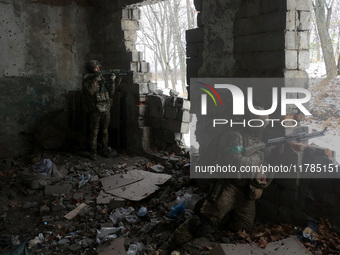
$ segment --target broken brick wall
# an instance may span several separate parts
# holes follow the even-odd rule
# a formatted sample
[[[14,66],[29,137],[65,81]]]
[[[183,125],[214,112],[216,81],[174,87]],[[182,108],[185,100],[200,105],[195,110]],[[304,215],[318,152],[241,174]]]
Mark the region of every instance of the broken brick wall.
[[[181,156],[181,147],[179,146],[182,139],[182,135],[189,132],[189,125],[190,117],[189,113],[190,107],[190,103],[188,100],[178,97],[169,96],[161,95],[149,95],[147,98],[147,105],[148,109],[149,117],[150,128],[149,137],[151,144],[162,150],[166,150],[171,153],[173,152]]]
[[[311,1],[287,0],[279,0],[275,1],[265,0],[260,1],[243,1],[237,13],[234,25],[235,47],[235,60],[234,77],[273,77],[284,78],[284,84],[280,85],[286,87],[297,87],[308,88],[308,76],[305,70],[309,67],[309,38]],[[262,106],[266,107],[270,107],[271,103],[271,88],[261,96]],[[298,109],[294,106],[287,107],[287,114],[294,114],[298,113]],[[291,93],[288,98],[298,98],[298,93]],[[272,116],[279,117],[279,110]]]
[[[66,92],[80,87],[84,65],[84,59],[90,45],[89,39],[83,35],[88,35],[88,25],[91,15],[92,6],[84,3],[79,5],[72,1],[62,5],[50,4],[47,0],[42,3],[36,3],[36,1],[0,1],[0,17],[1,21],[0,34],[0,71],[0,87],[1,91],[0,102],[1,121],[0,130],[0,146],[4,147],[14,153],[26,153],[30,148],[30,144],[25,137],[21,136],[19,132],[33,133],[40,118],[47,112],[66,107]]]

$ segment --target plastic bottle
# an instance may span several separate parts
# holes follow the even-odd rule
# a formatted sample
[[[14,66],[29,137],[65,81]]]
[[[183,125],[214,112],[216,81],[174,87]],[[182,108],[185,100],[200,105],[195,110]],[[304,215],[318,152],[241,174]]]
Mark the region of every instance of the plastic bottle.
[[[143,217],[146,216],[147,212],[148,214],[147,208],[142,206],[139,210],[137,214],[139,217]]]
[[[87,175],[83,174],[80,179],[79,183],[79,187],[81,187],[87,183],[91,178],[91,174],[88,173]]]
[[[127,250],[126,255],[136,255],[138,251],[138,246],[135,244],[131,244],[129,247],[128,252]]]

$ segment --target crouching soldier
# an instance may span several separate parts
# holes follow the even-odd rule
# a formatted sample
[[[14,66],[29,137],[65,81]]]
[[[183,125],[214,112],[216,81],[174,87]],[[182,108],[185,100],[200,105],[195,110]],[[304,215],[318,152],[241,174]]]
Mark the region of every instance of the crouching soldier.
[[[212,183],[210,190],[207,195],[207,197],[199,211],[198,215],[184,222],[175,232],[173,237],[166,246],[178,247],[193,238],[207,236],[215,230],[220,224],[223,219],[229,217],[228,224],[228,229],[232,231],[244,230],[249,233],[253,227],[255,216],[255,205],[256,199],[260,198],[264,189],[269,186],[271,180],[261,172],[247,175],[242,175],[236,179],[215,179]],[[259,170],[264,161],[265,146],[261,138],[263,130],[267,124],[265,120],[268,119],[268,116],[256,116],[251,113],[247,113],[246,118],[253,119],[261,119],[265,123],[260,129],[259,127],[253,128],[249,127],[233,128],[221,137],[219,141],[224,149],[222,157],[228,162],[239,170],[241,166],[258,166]]]

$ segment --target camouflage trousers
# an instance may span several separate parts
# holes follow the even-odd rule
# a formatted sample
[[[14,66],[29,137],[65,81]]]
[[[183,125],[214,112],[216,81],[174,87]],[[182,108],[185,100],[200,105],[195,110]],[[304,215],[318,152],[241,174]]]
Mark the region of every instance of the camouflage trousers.
[[[208,218],[216,227],[220,223],[225,216],[230,216],[228,228],[233,231],[244,230],[248,232],[252,229],[254,223],[255,217],[255,200],[250,199],[248,194],[245,193],[240,189],[236,186],[232,184],[228,184],[223,187],[220,195],[214,203],[206,200],[200,210],[201,214]]]
[[[230,184],[223,187],[221,192],[215,203],[206,200],[200,210],[201,215],[207,219],[214,227],[217,227],[226,216],[230,216],[229,221],[228,229],[232,231],[245,230],[249,233],[253,227],[255,216],[255,200],[250,200],[247,194],[246,194],[234,185]],[[174,234],[174,242],[180,246],[194,238],[197,233],[193,233],[190,226],[194,221],[194,225],[199,226],[205,220],[196,216],[192,219],[186,220],[181,226],[177,228]]]
[[[108,149],[108,143],[109,137],[108,132],[108,128],[110,121],[110,111],[102,112],[95,111],[90,114],[90,145],[91,153],[96,154],[97,152],[97,145],[98,135],[100,131],[101,142],[100,140],[100,142],[103,151],[107,151]]]

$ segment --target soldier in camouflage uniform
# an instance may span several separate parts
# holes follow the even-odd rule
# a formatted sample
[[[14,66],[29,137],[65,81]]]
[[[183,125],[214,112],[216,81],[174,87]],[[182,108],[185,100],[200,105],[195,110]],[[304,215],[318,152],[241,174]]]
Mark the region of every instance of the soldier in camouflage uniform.
[[[186,221],[175,231],[173,239],[169,242],[176,245],[183,244],[193,238],[197,237],[208,236],[221,222],[223,218],[229,217],[228,224],[228,228],[233,231],[244,230],[248,232],[252,229],[255,217],[255,201],[261,196],[264,189],[270,184],[271,180],[262,173],[243,176],[238,179],[215,179],[212,183],[210,190],[204,203],[200,210],[199,214],[192,219]],[[222,137],[219,141],[225,149],[223,154],[219,156],[226,158],[230,165],[236,166],[238,170],[242,166],[259,166],[264,163],[264,149],[265,145],[261,139],[261,134],[264,128],[268,124],[264,121],[269,116],[255,116],[248,112],[244,119],[262,119],[265,124],[262,128],[233,128]]]
[[[116,76],[113,74],[107,79],[97,72],[101,71],[100,70],[100,66],[97,60],[92,60],[86,63],[86,68],[87,74],[85,74],[82,85],[83,101],[84,101],[83,105],[86,113],[88,113],[90,122],[90,157],[92,160],[96,160],[97,154],[97,141],[99,130],[101,133],[101,155],[105,157],[110,157],[108,146],[108,141],[109,137],[108,132],[108,128],[110,120],[110,116],[111,98],[115,91],[115,80]]]

